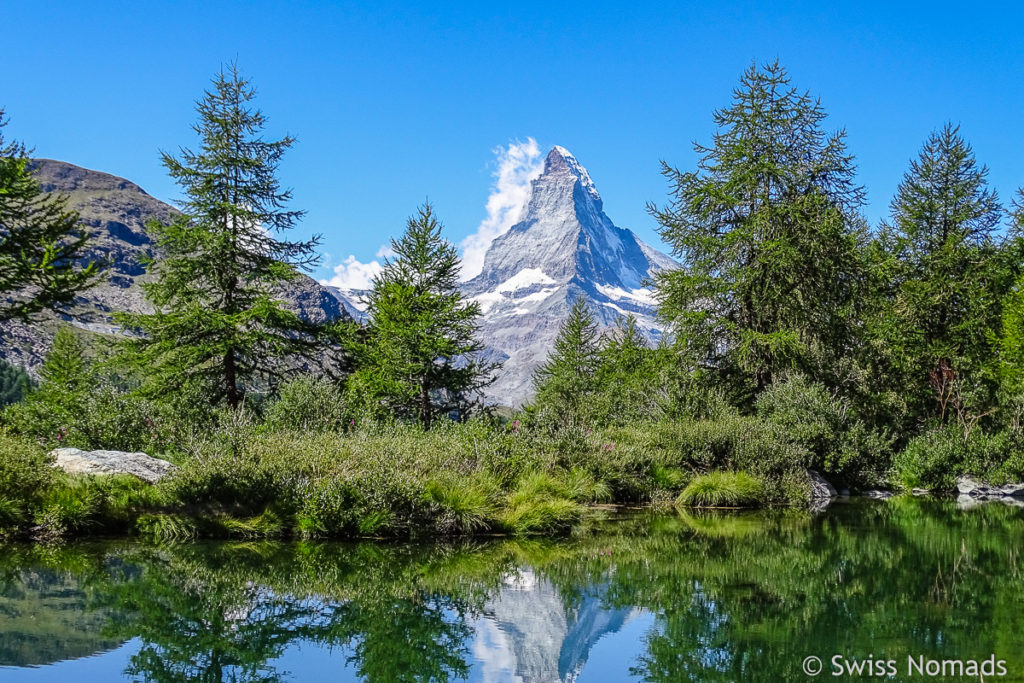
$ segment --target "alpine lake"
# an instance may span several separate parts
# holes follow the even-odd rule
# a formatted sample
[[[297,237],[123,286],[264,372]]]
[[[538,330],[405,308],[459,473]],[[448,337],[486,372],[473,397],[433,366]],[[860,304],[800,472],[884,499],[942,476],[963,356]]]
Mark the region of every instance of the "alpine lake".
[[[586,681],[1024,680],[1024,508],[994,502],[961,510],[952,499],[900,497],[885,500],[841,499],[819,513],[786,509],[750,511],[611,510],[589,530],[564,539],[479,539],[450,542],[196,542],[160,545],[132,540],[87,541],[58,546],[0,545],[0,678],[1,682],[170,681]]]

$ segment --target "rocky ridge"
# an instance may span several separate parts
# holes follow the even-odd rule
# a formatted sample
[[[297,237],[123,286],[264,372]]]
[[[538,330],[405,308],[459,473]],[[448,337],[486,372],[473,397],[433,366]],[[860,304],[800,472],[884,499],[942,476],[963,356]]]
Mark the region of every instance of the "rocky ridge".
[[[83,168],[61,161],[41,159],[33,161],[36,176],[45,191],[62,193],[68,197],[68,206],[80,214],[80,224],[90,235],[90,246],[82,261],[96,261],[106,264],[102,281],[79,296],[68,313],[47,313],[37,322],[29,324],[14,321],[0,322],[0,358],[34,373],[45,355],[60,324],[69,323],[81,329],[102,334],[116,334],[119,330],[111,318],[114,311],[147,312],[151,310],[144,298],[141,285],[150,278],[143,263],[156,254],[156,247],[146,225],[152,221],[167,222],[178,213],[173,207],[152,197],[136,184],[113,175]],[[348,317],[340,301],[326,288],[308,276],[302,275],[279,293],[287,305],[305,319],[320,322]]]

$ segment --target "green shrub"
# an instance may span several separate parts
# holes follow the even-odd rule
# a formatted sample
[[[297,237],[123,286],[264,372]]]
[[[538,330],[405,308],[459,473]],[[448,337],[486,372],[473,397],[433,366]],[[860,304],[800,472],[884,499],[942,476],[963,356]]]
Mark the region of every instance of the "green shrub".
[[[96,491],[85,478],[68,478],[64,482],[46,491],[35,517],[35,523],[38,528],[37,535],[49,538],[57,538],[84,530],[94,525],[95,517],[100,501]]]
[[[1024,479],[1024,451],[1017,435],[1011,429],[989,433],[979,429],[971,430],[966,437],[962,425],[952,423],[944,426],[934,425],[927,431],[911,440],[903,451],[896,456],[893,464],[894,478],[908,489],[915,487],[942,490],[955,488],[956,478],[961,475],[971,475],[993,484],[999,484]]]
[[[30,390],[33,385],[31,377],[23,370],[0,359],[0,407],[21,401]]]
[[[144,451],[155,455],[175,450],[180,431],[174,417],[165,406],[124,391],[109,383],[101,382],[87,392],[65,394],[55,387],[45,385],[29,395],[24,402],[7,407],[0,419],[12,432],[35,439],[52,447],[76,447],[84,449],[106,449],[130,451]]]
[[[896,456],[893,464],[894,478],[907,488],[921,488],[945,490],[954,488],[956,477],[964,472],[968,454],[968,448],[962,430],[953,424],[945,426],[934,426],[909,441],[905,449]]]
[[[758,479],[744,472],[715,471],[707,474],[697,476],[686,487],[677,499],[677,504],[696,507],[748,507],[763,503],[764,487]]]
[[[50,466],[50,459],[44,449],[32,441],[0,431],[0,491],[6,496],[24,499],[34,497],[46,488],[52,482],[55,471]]]
[[[343,392],[336,383],[326,378],[309,376],[304,376],[288,382],[281,386],[279,398],[268,405],[265,415],[266,426],[272,430],[317,431],[342,430],[348,422]]]
[[[655,486],[662,490],[671,492],[682,490],[691,479],[691,476],[680,468],[660,465],[655,465],[652,470],[651,476]]]
[[[758,396],[756,403],[757,416],[770,423],[796,448],[810,455],[802,464],[844,480],[864,483],[877,481],[885,470],[891,454],[891,439],[872,431],[857,417],[848,401],[833,394],[824,385],[810,380],[797,372],[778,380]]]

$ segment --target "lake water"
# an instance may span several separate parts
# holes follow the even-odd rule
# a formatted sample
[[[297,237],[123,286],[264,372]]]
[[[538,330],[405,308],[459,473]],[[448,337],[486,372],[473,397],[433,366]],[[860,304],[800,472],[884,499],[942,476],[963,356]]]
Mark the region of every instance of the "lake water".
[[[560,541],[500,539],[457,543],[202,543],[165,546],[120,541],[72,544],[61,547],[0,546],[0,681],[444,681],[661,681],[914,680],[1024,680],[1024,566],[1019,555],[1024,534],[1024,509],[995,504],[960,511],[951,501],[900,498],[841,502],[816,515],[789,510],[721,513],[632,512],[613,516],[588,533]]]

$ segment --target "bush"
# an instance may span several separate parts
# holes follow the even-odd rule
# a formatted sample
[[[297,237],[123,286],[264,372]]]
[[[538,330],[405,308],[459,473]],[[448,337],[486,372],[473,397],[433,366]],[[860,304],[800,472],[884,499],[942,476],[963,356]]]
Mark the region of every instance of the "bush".
[[[101,383],[86,392],[65,394],[55,387],[45,385],[29,395],[25,401],[8,407],[0,416],[0,420],[14,433],[32,438],[51,447],[75,447],[85,449],[106,449],[130,451],[144,451],[151,454],[174,452],[182,431],[175,417],[165,406],[123,391],[108,383]]]
[[[763,502],[764,487],[759,480],[743,471],[732,472],[724,471],[716,471],[696,477],[682,492],[677,499],[677,504],[698,507],[745,507],[757,505]]]
[[[30,440],[16,437],[4,432],[0,431],[0,489],[4,494],[28,497],[46,488],[53,479],[54,471],[50,466],[50,459],[43,448]]]
[[[914,487],[941,490],[954,489],[957,476],[970,475],[994,484],[999,484],[1024,479],[1024,449],[1013,431],[1009,430],[988,433],[976,428],[966,436],[961,425],[952,423],[944,426],[934,424],[927,431],[911,440],[903,451],[896,456],[893,465],[893,478],[909,489]]]
[[[964,473],[967,459],[968,449],[962,430],[953,425],[933,427],[909,441],[905,449],[894,458],[893,468],[895,474],[894,478],[907,488],[921,488],[947,490],[954,488],[956,476]]]
[[[33,384],[30,376],[23,370],[0,359],[0,407],[21,401],[31,388]]]
[[[288,382],[281,387],[279,398],[269,404],[265,416],[266,426],[272,430],[317,431],[341,430],[348,424],[343,393],[336,383],[326,378],[308,376],[304,376]]]
[[[55,473],[49,465],[50,461],[45,451],[38,445],[28,440],[0,432],[0,532],[16,532],[29,520],[31,513],[52,483]]]
[[[810,459],[802,464],[843,480],[861,483],[874,482],[881,478],[890,457],[891,440],[869,429],[856,415],[847,401],[834,395],[822,384],[811,381],[799,374],[791,374],[774,383],[756,399],[756,414],[773,425],[797,448],[810,453]]]

